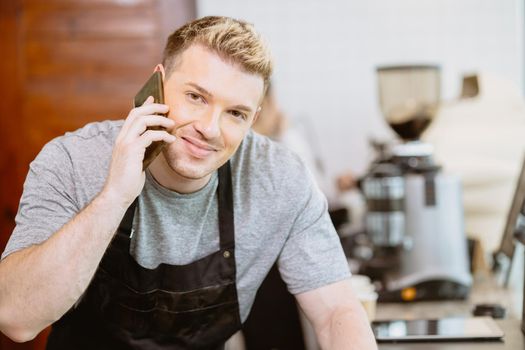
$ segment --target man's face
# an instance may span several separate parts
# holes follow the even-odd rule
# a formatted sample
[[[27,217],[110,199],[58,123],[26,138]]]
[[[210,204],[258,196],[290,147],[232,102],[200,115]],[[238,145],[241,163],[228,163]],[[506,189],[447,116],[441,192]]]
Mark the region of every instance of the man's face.
[[[169,166],[179,175],[191,179],[202,179],[225,163],[235,152],[254,121],[264,89],[263,77],[245,72],[238,66],[223,60],[220,56],[200,45],[192,45],[181,54],[175,67],[171,74],[165,81],[165,102],[170,108],[168,117],[176,122],[175,128],[172,132],[177,138],[175,142],[166,147],[163,153]]]

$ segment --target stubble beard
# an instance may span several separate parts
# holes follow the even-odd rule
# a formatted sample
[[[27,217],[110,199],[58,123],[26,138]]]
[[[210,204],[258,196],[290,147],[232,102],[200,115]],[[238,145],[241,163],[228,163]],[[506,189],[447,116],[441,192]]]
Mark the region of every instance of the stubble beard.
[[[214,169],[210,170],[203,165],[196,164],[192,164],[191,160],[184,159],[181,157],[179,157],[167,148],[166,147],[163,151],[165,159],[167,164],[174,173],[183,178],[189,180],[198,180],[202,179],[210,174]]]

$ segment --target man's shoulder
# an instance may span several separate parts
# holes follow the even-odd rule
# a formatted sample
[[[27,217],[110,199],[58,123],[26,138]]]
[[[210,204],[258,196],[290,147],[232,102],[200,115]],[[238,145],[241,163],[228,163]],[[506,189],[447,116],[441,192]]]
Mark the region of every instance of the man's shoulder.
[[[82,127],[74,131],[68,132],[62,136],[58,138],[59,141],[66,142],[80,142],[84,139],[86,141],[96,139],[103,140],[107,140],[113,142],[120,130],[123,124],[124,120],[104,120],[106,121],[101,121],[89,123]]]
[[[309,181],[295,181],[299,178],[307,179],[309,173],[301,159],[293,152],[285,146],[262,135],[250,131],[245,138],[232,160],[232,166],[234,174],[238,177],[240,183],[248,187],[253,186],[270,188],[275,191],[303,191],[310,185]]]
[[[91,122],[78,129],[73,131],[69,131],[62,135],[56,137],[47,142],[43,149],[44,152],[48,149],[61,148],[65,148],[65,149],[82,147],[82,143],[106,143],[113,144],[123,124],[123,120],[107,120],[105,121]]]
[[[271,171],[274,167],[281,170],[286,169],[291,170],[296,169],[302,171],[303,167],[302,162],[298,156],[286,146],[267,137],[250,130],[244,140],[235,156],[236,160],[243,164],[239,164],[244,167],[248,166],[260,168],[263,164],[271,167],[266,169]]]
[[[32,163],[33,168],[63,170],[79,167],[81,173],[90,169],[101,169],[107,166],[111,157],[111,152],[116,137],[122,127],[123,121],[101,121],[87,124],[81,128],[74,131],[68,132],[61,136],[55,138],[48,142],[39,153]]]
[[[123,124],[123,120],[108,120],[89,123],[76,130],[68,132],[49,141],[43,148],[42,152],[64,152],[68,154],[73,158],[87,156],[94,154],[102,155],[101,152],[105,152],[107,149],[111,149],[118,134]]]

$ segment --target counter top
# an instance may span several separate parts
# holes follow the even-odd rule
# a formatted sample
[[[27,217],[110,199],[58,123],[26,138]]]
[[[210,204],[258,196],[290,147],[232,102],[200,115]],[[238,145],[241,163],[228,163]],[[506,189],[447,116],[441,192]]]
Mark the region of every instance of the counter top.
[[[514,350],[525,349],[525,337],[520,328],[521,320],[509,319],[504,320],[497,320],[496,322],[505,334],[503,341],[472,341],[450,342],[415,342],[383,343],[379,343],[379,350],[409,350],[413,349],[438,350],[489,350]]]
[[[520,328],[521,324],[521,314],[517,314],[515,307],[516,303],[521,303],[521,296],[514,291],[500,287],[492,276],[488,275],[476,276],[469,298],[461,301],[441,301],[406,303],[382,303],[377,305],[376,320],[400,319],[442,318],[447,317],[471,316],[476,304],[485,303],[498,303],[507,309],[507,318],[495,321],[505,333],[503,341],[472,341],[450,342],[419,342],[379,343],[379,350],[421,349],[430,350],[443,350],[498,349],[525,349],[525,337]]]

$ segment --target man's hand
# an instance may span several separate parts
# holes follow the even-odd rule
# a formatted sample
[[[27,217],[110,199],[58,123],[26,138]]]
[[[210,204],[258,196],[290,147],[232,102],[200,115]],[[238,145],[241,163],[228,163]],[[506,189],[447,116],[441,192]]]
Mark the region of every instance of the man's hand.
[[[168,112],[169,106],[162,104],[154,104],[151,95],[142,106],[132,109],[127,117],[114,145],[108,177],[105,184],[103,192],[107,194],[124,207],[128,207],[141,192],[145,181],[145,176],[142,165],[146,148],[155,141],[162,141],[169,144],[175,141],[175,137],[168,132],[175,126],[173,120],[156,114],[163,114]],[[158,125],[166,130],[147,130],[148,127],[153,127]]]

